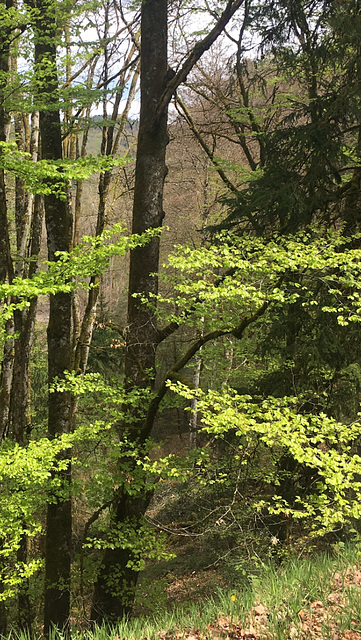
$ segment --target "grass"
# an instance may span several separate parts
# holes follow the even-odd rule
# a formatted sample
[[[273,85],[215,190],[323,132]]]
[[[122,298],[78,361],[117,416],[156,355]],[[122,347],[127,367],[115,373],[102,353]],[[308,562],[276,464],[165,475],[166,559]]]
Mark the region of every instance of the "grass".
[[[229,589],[217,588],[212,597],[191,602],[176,604],[171,610],[165,606],[163,598],[161,607],[154,603],[155,615],[142,616],[123,621],[113,628],[102,627],[93,632],[73,630],[74,640],[206,640],[210,638],[216,640],[234,640],[246,637],[253,639],[282,640],[294,639],[361,640],[361,553],[359,545],[337,546],[332,554],[316,554],[312,557],[287,560],[279,565],[270,561],[263,564],[256,575],[252,575],[247,586]],[[12,640],[30,640],[22,635],[12,634]],[[60,633],[54,635],[53,640],[63,640]]]

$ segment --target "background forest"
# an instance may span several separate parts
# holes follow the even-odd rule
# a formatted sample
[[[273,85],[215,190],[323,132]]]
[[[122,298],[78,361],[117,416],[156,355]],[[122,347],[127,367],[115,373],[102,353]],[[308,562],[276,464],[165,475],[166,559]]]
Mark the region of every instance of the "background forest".
[[[361,222],[361,7],[358,0],[142,0],[0,0],[0,288],[1,308],[0,477],[0,635],[12,628],[29,631],[68,630],[70,624],[113,623],[130,614],[155,608],[194,575],[212,593],[218,584],[249,584],[266,557],[278,560],[329,549],[359,536],[361,501],[360,420]]]

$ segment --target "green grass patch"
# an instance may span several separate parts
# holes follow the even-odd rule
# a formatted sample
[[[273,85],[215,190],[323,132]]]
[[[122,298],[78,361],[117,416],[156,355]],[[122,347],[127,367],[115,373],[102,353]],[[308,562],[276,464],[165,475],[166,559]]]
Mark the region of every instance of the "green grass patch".
[[[142,615],[125,620],[113,627],[103,627],[90,631],[80,631],[75,623],[72,632],[72,640],[180,640],[184,639],[201,640],[214,637],[235,639],[244,637],[244,632],[253,633],[253,638],[283,640],[287,638],[318,638],[321,631],[323,639],[334,638],[337,633],[358,632],[361,636],[361,545],[336,545],[331,553],[320,553],[304,558],[288,559],[279,564],[271,560],[264,563],[249,577],[248,584],[230,588],[216,588],[212,597],[166,606],[164,595],[160,601],[155,588],[154,614]],[[25,634],[11,633],[7,640],[32,640]],[[61,633],[54,633],[51,640],[66,640]],[[151,609],[152,603],[148,602],[147,611]]]

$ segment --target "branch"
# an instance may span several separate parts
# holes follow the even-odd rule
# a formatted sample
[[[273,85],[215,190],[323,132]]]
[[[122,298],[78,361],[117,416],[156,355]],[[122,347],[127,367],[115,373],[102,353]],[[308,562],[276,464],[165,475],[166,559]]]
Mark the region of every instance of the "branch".
[[[137,54],[135,58],[130,62],[123,67],[122,69],[106,80],[105,80],[97,85],[97,89],[100,89],[110,84],[116,79],[123,74],[130,68],[134,66],[139,60],[141,55]]]
[[[175,105],[179,114],[183,116],[192,132],[199,143],[212,163],[223,182],[230,191],[235,195],[238,201],[239,195],[239,190],[231,181],[220,166],[214,156],[214,152],[209,147],[197,128],[186,106],[177,94],[175,101]],[[251,213],[247,213],[247,217],[256,232],[261,234],[262,230],[255,218]],[[178,110],[178,105],[181,107],[183,114]]]
[[[211,46],[216,40],[230,20],[234,14],[240,7],[245,0],[228,0],[227,6],[219,19],[213,28],[204,39],[196,44],[178,72],[168,82],[158,105],[155,117],[156,123],[161,115],[167,107],[173,95],[182,82],[186,80],[187,76],[201,57]]]
[[[60,88],[63,90],[65,88],[70,86],[74,80],[86,70],[94,61],[100,57],[98,53],[94,53],[80,68],[78,71],[74,72],[74,73],[69,79],[64,82]]]
[[[191,359],[200,349],[205,344],[211,341],[227,335],[233,335],[236,339],[241,339],[247,327],[256,321],[265,313],[269,306],[269,302],[265,301],[261,307],[252,315],[243,319],[237,326],[232,329],[222,329],[210,332],[200,337],[195,341],[181,358],[173,366],[165,375],[162,383],[157,393],[150,403],[147,414],[141,429],[141,438],[146,439],[150,434],[159,406],[167,391],[167,380],[175,381],[179,380],[178,372],[185,367]]]
[[[196,125],[193,120],[191,115],[186,106],[177,94],[175,98],[175,105],[179,114],[183,116],[192,132],[210,160],[217,171],[220,177],[229,190],[235,194],[238,198],[239,193],[238,189],[231,181],[217,162],[214,156],[214,152],[208,146],[205,140],[200,133]],[[179,112],[178,106],[180,107],[183,113]]]
[[[125,331],[125,327],[119,325],[115,323],[111,320],[108,321],[101,324],[104,324],[104,326],[109,328],[113,330],[123,337],[124,338]]]
[[[173,321],[161,329],[158,329],[155,340],[156,344],[158,345],[167,338],[171,335],[179,328],[180,324],[181,321]]]

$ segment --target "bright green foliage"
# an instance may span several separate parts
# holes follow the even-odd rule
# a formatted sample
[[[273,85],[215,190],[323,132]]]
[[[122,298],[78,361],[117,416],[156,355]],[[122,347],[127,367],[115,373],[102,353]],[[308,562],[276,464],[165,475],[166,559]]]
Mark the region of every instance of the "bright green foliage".
[[[71,181],[85,180],[95,173],[107,171],[113,167],[123,166],[128,159],[121,157],[114,157],[102,155],[81,157],[75,160],[65,159],[57,161],[41,160],[33,162],[31,158],[31,154],[18,150],[16,143],[11,143],[0,142],[0,168],[23,181],[25,188],[31,193],[47,195],[54,192],[59,199],[66,199],[65,189]]]
[[[92,470],[92,481],[88,490],[90,508],[95,509],[112,498],[114,483],[120,483],[126,475],[126,461],[119,471],[119,477],[115,470],[119,460],[137,458],[139,453],[130,439],[129,443],[125,434],[120,442],[114,425],[123,419],[126,405],[134,406],[144,399],[144,392],[134,390],[130,395],[107,386],[99,378],[90,376],[83,379],[69,373],[68,379],[57,383],[58,392],[70,387],[74,396],[85,393],[102,395],[103,415],[77,428],[75,432],[50,441],[46,437],[31,441],[27,446],[20,446],[10,440],[5,440],[0,447],[0,481],[2,488],[0,499],[0,537],[2,541],[0,557],[5,559],[3,578],[4,589],[0,596],[4,600],[15,595],[18,587],[25,580],[38,571],[43,561],[36,555],[20,566],[14,558],[24,534],[31,539],[43,532],[43,510],[46,504],[55,499],[67,499],[57,473],[69,464],[68,458],[62,458],[67,449],[96,446],[99,438],[103,441],[104,450],[111,453],[101,464],[98,471],[94,471],[94,459],[88,463]],[[154,230],[142,236],[124,236],[124,224],[119,224],[97,237],[84,237],[82,242],[69,254],[65,252],[59,253],[55,263],[44,263],[48,271],[40,271],[28,279],[15,278],[11,284],[0,284],[2,339],[7,338],[4,332],[7,319],[11,317],[14,311],[28,306],[31,298],[41,295],[49,295],[62,291],[72,291],[79,287],[89,288],[89,277],[103,272],[107,267],[112,256],[124,255],[129,249],[147,242],[159,232]],[[131,483],[123,482],[129,492],[141,491],[150,481],[141,474]],[[86,473],[88,465],[81,462],[82,473]],[[149,541],[146,546],[150,549],[152,545]],[[78,463],[74,460],[75,469]]]
[[[291,237],[275,238],[269,241],[247,237],[221,236],[217,243],[201,250],[180,248],[168,261],[176,275],[166,277],[174,286],[176,311],[192,327],[196,321],[203,334],[202,342],[213,351],[209,363],[217,351],[214,340],[227,335],[233,340],[232,349],[246,360],[254,357],[254,361],[242,369],[228,372],[234,386],[250,390],[242,393],[226,388],[195,392],[191,384],[169,383],[169,387],[189,401],[195,396],[201,423],[199,434],[217,447],[224,441],[225,459],[231,454],[234,466],[231,477],[223,474],[220,462],[216,483],[240,483],[240,477],[256,479],[255,464],[263,465],[257,480],[259,493],[252,503],[255,510],[300,521],[317,536],[334,530],[360,518],[360,478],[361,460],[358,447],[361,434],[360,422],[354,418],[344,422],[333,418],[327,396],[319,383],[319,390],[312,388],[313,379],[309,376],[297,397],[289,397],[296,388],[281,389],[277,398],[261,384],[265,376],[265,363],[257,348],[267,336],[276,319],[294,305],[306,317],[305,327],[316,327],[323,317],[324,323],[339,326],[346,341],[353,335],[353,324],[360,322],[360,250],[351,248],[349,240],[336,233],[319,235],[314,231]],[[275,389],[283,367],[294,366],[291,360],[287,363],[276,355],[268,366]],[[259,340],[240,334],[243,319],[251,318],[262,307],[263,315],[254,318],[249,329]],[[325,365],[319,376],[323,382],[334,377],[330,361],[329,370]],[[281,470],[287,458],[293,462],[293,478],[289,468]],[[285,483],[294,488],[288,496],[283,493]],[[207,351],[201,356],[207,364]],[[173,300],[162,300],[171,307]],[[216,378],[223,380],[218,368]],[[239,347],[235,338],[243,338]],[[175,319],[178,315],[171,313],[170,318]],[[258,463],[254,451],[258,450]]]
[[[300,524],[300,530],[321,536],[361,517],[360,451],[361,425],[357,417],[361,379],[358,354],[359,341],[352,347],[361,317],[361,257],[359,229],[358,178],[360,167],[359,15],[356,3],[299,2],[251,4],[246,26],[258,30],[266,57],[255,66],[250,106],[234,104],[227,114],[241,127],[250,127],[250,139],[261,144],[255,168],[240,168],[236,162],[213,158],[215,168],[238,174],[228,207],[226,225],[238,229],[239,235],[221,234],[200,249],[179,247],[169,258],[163,279],[171,292],[143,303],[155,304],[160,326],[169,322],[185,327],[187,345],[182,360],[157,382],[155,391],[125,388],[120,374],[111,384],[95,373],[82,377],[71,371],[55,382],[50,392],[70,391],[79,404],[78,421],[74,433],[50,440],[42,438],[37,424],[31,442],[22,448],[8,439],[0,448],[0,557],[4,586],[1,599],[14,597],[20,584],[40,569],[42,561],[34,548],[23,566],[15,561],[23,533],[31,540],[43,532],[43,514],[46,503],[68,497],[57,473],[69,464],[66,454],[71,451],[73,474],[72,495],[83,517],[78,529],[80,592],[86,580],[93,581],[99,562],[99,550],[120,548],[132,551],[131,569],[144,569],[146,558],[169,558],[164,539],[145,520],[114,526],[113,515],[117,496],[141,497],[166,482],[187,486],[187,493],[217,490],[231,497],[234,521],[256,513],[265,520],[265,530],[279,514]],[[0,284],[2,341],[6,322],[35,297],[90,288],[89,279],[105,272],[111,259],[151,240],[160,230],[126,237],[122,224],[94,238],[86,237],[71,253],[59,252],[55,263],[46,263],[34,277]],[[65,198],[68,185],[123,165],[125,159],[105,155],[53,162],[35,162],[14,143],[0,143],[0,169],[21,180],[28,192]],[[139,441],[131,429],[147,418],[148,409],[161,403],[168,389],[186,402],[198,398],[200,448],[182,456],[156,456],[151,440]],[[47,107],[47,96],[31,89],[49,73],[46,65],[10,80],[6,108],[14,112],[22,102],[23,113]],[[52,107],[74,112],[121,89],[78,83],[52,97]],[[76,3],[80,21],[67,18],[74,6],[67,1],[55,4],[60,46],[66,25],[74,42],[83,28],[96,25],[90,12],[96,10],[97,2]],[[176,381],[202,347],[203,370],[201,378],[202,391]],[[0,4],[0,25],[5,28],[36,17],[36,13],[5,12]],[[84,53],[79,44],[78,65],[98,54],[103,44],[93,43],[90,53]],[[115,571],[108,585],[115,594],[123,588]],[[64,126],[77,133],[78,121],[72,115]],[[57,71],[64,75],[67,59],[65,55]],[[114,123],[110,118],[98,121],[99,128]],[[332,224],[343,232],[325,232]],[[239,499],[241,482],[247,499]],[[245,76],[252,66],[244,60]],[[283,490],[289,481],[292,496]]]
[[[120,486],[131,495],[147,490],[153,486],[155,474],[151,474],[146,464],[133,465],[133,460],[142,460],[152,443],[145,443],[140,450],[128,435],[132,425],[128,409],[145,404],[148,393],[140,390],[126,391],[121,387],[108,385],[96,374],[88,374],[83,378],[69,373],[64,380],[58,382],[51,391],[70,389],[75,396],[86,396],[86,401],[80,416],[79,425],[73,433],[63,435],[50,441],[46,438],[32,441],[26,446],[20,446],[9,440],[4,442],[0,450],[0,480],[2,487],[0,502],[0,534],[2,541],[0,557],[4,559],[7,567],[3,574],[4,590],[0,597],[5,600],[13,596],[23,580],[37,572],[42,565],[42,560],[38,556],[32,557],[22,567],[14,561],[14,555],[19,546],[22,534],[32,538],[43,532],[42,510],[49,501],[67,498],[57,472],[67,467],[70,458],[62,458],[65,452],[71,449],[71,459],[74,472],[73,494],[91,514],[98,511],[99,522],[95,519],[96,533],[85,532],[83,548],[100,549],[126,546],[133,549],[139,568],[144,567],[144,557],[160,558],[169,556],[169,552],[164,551],[164,540],[144,522],[144,526],[141,537],[130,521],[117,530],[108,526],[109,511],[115,491]],[[90,421],[86,418],[88,397],[97,402],[97,410]],[[119,426],[128,424],[126,429]]]
[[[21,538],[25,533],[30,539],[42,532],[41,510],[51,498],[52,493],[58,491],[52,479],[52,474],[65,466],[69,463],[58,457],[61,452],[72,446],[71,439],[67,436],[51,441],[46,438],[30,442],[26,448],[9,441],[3,442],[0,451],[0,480],[2,488],[0,499],[0,534],[2,542],[0,553],[0,559],[5,561],[6,570],[3,569],[2,576],[4,591],[0,594],[0,598],[4,600],[14,595],[22,581],[38,571],[42,564],[42,559],[37,556],[31,559],[25,564],[13,563],[13,556],[20,544]]]
[[[55,383],[54,391],[68,390],[81,401],[78,426],[74,433],[52,441],[40,439],[23,448],[8,442],[2,449],[2,475],[5,491],[0,534],[6,542],[2,554],[13,557],[23,531],[33,536],[41,531],[42,524],[38,514],[45,503],[57,497],[66,497],[53,472],[67,464],[58,454],[65,449],[72,448],[74,476],[73,492],[89,515],[89,524],[84,529],[82,549],[129,548],[134,552],[133,568],[143,568],[145,557],[167,557],[162,539],[144,523],[141,537],[130,519],[120,528],[110,527],[113,496],[120,489],[133,497],[153,489],[161,480],[183,481],[197,475],[201,486],[232,484],[234,477],[226,472],[221,460],[213,460],[209,447],[191,452],[184,459],[173,455],[156,460],[150,457],[152,442],[138,444],[131,432],[137,406],[144,417],[152,395],[142,389],[125,390],[118,379],[116,386],[107,383],[96,373],[83,377],[70,373]],[[359,422],[346,425],[321,412],[303,411],[304,397],[264,398],[242,394],[224,388],[220,391],[197,392],[198,410],[202,418],[201,437],[215,443],[232,441],[231,460],[236,473],[253,467],[255,446],[262,451],[263,461],[268,463],[267,473],[262,471],[264,489],[254,499],[253,508],[302,520],[318,535],[360,516],[361,485],[358,479],[361,459],[354,447],[361,432]],[[322,238],[310,233],[298,237],[269,241],[223,235],[218,243],[202,250],[179,249],[168,261],[174,275],[170,276],[175,292],[175,299],[163,300],[168,306],[176,304],[177,312],[171,311],[169,317],[193,325],[200,321],[214,339],[236,333],[240,321],[267,303],[264,312],[265,323],[273,311],[298,301],[309,314],[320,313],[335,317],[347,327],[360,320],[361,255],[359,249],[344,249],[346,240],[336,233]],[[11,294],[19,297],[15,304],[25,304],[30,296],[87,286],[87,277],[105,270],[111,255],[122,255],[129,247],[147,241],[149,236],[124,238],[109,242],[122,229],[118,226],[98,238],[87,238],[70,254],[58,254],[58,261],[32,279],[1,286],[3,298]],[[311,469],[314,480],[311,491],[300,494],[291,505],[277,491],[278,480],[277,462],[286,451],[297,464]],[[4,598],[14,594],[16,587],[26,575],[37,570],[40,561],[34,556],[22,570],[10,561]],[[320,306],[316,291],[320,280],[328,291],[332,304]],[[195,394],[188,386],[172,383],[169,387],[188,401]],[[85,556],[81,556],[82,575],[91,576],[93,571],[84,569]],[[218,472],[204,474],[203,469],[212,469],[214,463]]]
[[[54,390],[71,390],[72,394],[80,399],[79,426],[71,437],[73,448],[73,468],[74,472],[73,491],[82,506],[91,514],[98,514],[89,527],[85,526],[82,550],[96,550],[120,548],[132,550],[133,559],[129,561],[129,565],[138,570],[144,569],[145,558],[167,559],[172,555],[165,549],[165,537],[149,526],[145,519],[141,527],[130,519],[118,526],[112,525],[112,507],[117,492],[121,491],[131,496],[136,496],[153,489],[160,480],[159,469],[152,468],[149,462],[148,454],[153,445],[151,440],[141,444],[132,438],[132,425],[137,419],[134,415],[134,409],[138,406],[140,415],[144,414],[150,398],[149,390],[136,389],[126,390],[118,378],[116,384],[106,382],[100,374],[89,373],[82,377],[70,372],[63,381],[56,383]],[[89,421],[89,404],[91,409],[91,420]]]
[[[177,295],[161,301],[175,306],[178,314],[194,323],[194,314],[200,317],[212,314],[212,329],[222,328],[231,334],[242,314],[253,312],[265,302],[276,307],[298,303],[312,314],[312,307],[319,308],[322,313],[334,315],[341,326],[360,321],[360,263],[361,253],[359,249],[350,249],[345,238],[338,234],[303,234],[294,237],[276,238],[270,241],[254,238],[223,235],[219,237],[217,243],[201,249],[179,248],[174,255],[169,256],[169,266],[175,270],[175,277],[165,278],[172,282]],[[315,293],[315,288],[321,281],[333,303],[324,306]]]
[[[314,470],[313,492],[305,497],[296,497],[296,505],[290,505],[280,496],[274,495],[268,506],[270,513],[281,513],[294,518],[308,521],[313,533],[319,535],[332,530],[350,520],[360,518],[361,484],[359,479],[361,467],[361,458],[354,446],[361,435],[361,422],[356,422],[351,425],[340,423],[324,414],[314,415],[301,413],[300,398],[269,398],[265,400],[238,395],[234,390],[225,390],[219,393],[211,390],[207,393],[197,391],[198,409],[202,415],[202,425],[201,432],[211,436],[215,439],[224,439],[231,433],[237,438],[238,450],[234,455],[235,464],[247,465],[251,462],[247,458],[247,451],[250,447],[250,443],[256,439],[277,457],[282,452],[287,451],[296,462]],[[170,385],[173,390],[189,400],[195,393],[179,383]],[[277,475],[275,467],[267,470],[273,482],[277,485]],[[261,501],[258,508],[266,507],[266,501]]]
[[[100,275],[108,267],[111,256],[124,256],[130,249],[148,242],[153,237],[159,234],[161,230],[151,230],[140,236],[136,234],[129,236],[119,235],[124,232],[124,223],[118,223],[110,230],[104,231],[101,235],[94,237],[84,237],[82,241],[71,253],[63,252],[57,252],[57,262],[43,262],[49,268],[45,271],[39,271],[31,278],[14,278],[11,284],[0,284],[0,300],[6,300],[10,298],[12,302],[4,302],[1,308],[0,319],[0,326],[3,330],[7,319],[11,317],[15,309],[22,309],[28,305],[30,299],[40,295],[50,295],[60,292],[69,292],[81,287],[85,289],[89,288],[89,278],[94,275]],[[115,235],[115,240],[110,242]]]

